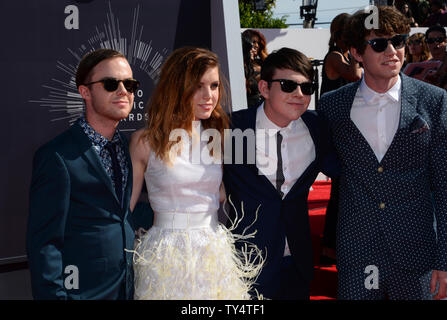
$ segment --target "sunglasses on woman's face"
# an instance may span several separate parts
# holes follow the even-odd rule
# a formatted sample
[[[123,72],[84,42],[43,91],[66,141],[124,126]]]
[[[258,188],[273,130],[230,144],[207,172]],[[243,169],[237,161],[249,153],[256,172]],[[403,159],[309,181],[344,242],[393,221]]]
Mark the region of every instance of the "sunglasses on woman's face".
[[[296,90],[299,85],[301,89],[301,92],[305,95],[311,95],[314,93],[315,89],[315,84],[312,82],[308,82],[298,83],[292,80],[284,79],[275,79],[268,81],[269,83],[274,82],[279,82],[281,87],[281,90],[286,93],[290,93]]]
[[[367,41],[367,45],[368,43],[374,51],[379,53],[385,51],[388,46],[388,42],[392,42],[391,43],[395,49],[400,49],[404,47],[408,36],[407,34],[400,34],[394,36],[390,38],[378,38],[372,39]]]
[[[128,79],[120,80],[113,78],[105,78],[103,79],[85,84],[86,86],[89,85],[101,82],[102,83],[105,90],[109,92],[113,92],[117,90],[120,82],[123,82],[123,84],[126,90],[130,93],[133,93],[138,89],[140,82],[134,79]]]
[[[420,45],[422,44],[422,40],[409,40],[408,43],[408,45]]]
[[[432,44],[436,42],[436,43],[440,43],[444,42],[446,38],[444,37],[435,37],[431,38],[429,36],[426,40],[426,41],[428,44]]]

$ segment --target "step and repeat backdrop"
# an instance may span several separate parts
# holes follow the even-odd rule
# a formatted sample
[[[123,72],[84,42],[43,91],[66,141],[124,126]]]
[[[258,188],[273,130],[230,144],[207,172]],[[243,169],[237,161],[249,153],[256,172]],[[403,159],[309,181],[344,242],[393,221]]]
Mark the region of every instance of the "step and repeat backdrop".
[[[38,147],[69,127],[83,112],[82,100],[76,88],[74,78],[78,63],[85,54],[95,49],[107,47],[118,50],[125,54],[134,72],[134,77],[142,83],[135,95],[134,107],[128,118],[119,125],[128,137],[133,131],[145,125],[145,106],[158,79],[161,64],[173,49],[185,45],[194,45],[211,48],[211,9],[209,0],[170,0],[156,1],[134,0],[86,0],[82,1],[48,0],[17,0],[0,2],[0,21],[1,43],[0,58],[2,98],[0,104],[2,112],[0,128],[2,145],[0,155],[0,265],[26,261],[25,238],[28,209],[28,192],[30,183],[33,155]],[[48,194],[48,201],[52,201],[52,196]]]

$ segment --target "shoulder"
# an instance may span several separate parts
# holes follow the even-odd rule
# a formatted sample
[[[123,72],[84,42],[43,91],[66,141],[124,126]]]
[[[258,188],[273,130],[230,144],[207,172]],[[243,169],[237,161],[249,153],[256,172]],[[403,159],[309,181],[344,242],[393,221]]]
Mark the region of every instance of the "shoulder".
[[[38,148],[33,157],[33,176],[39,177],[42,174],[55,176],[59,176],[61,174],[67,174],[66,161],[68,159],[75,159],[79,154],[79,149],[76,145],[76,141],[70,129],[68,129],[43,145]]]
[[[54,138],[40,146],[36,152],[36,155],[41,155],[58,154],[56,153],[63,154],[73,152],[73,146],[76,144],[73,133],[71,128],[54,137]]]
[[[141,128],[133,133],[131,136],[130,141],[129,149],[131,156],[135,159],[139,159],[146,162],[149,156],[150,150],[149,142],[145,135],[146,131],[146,129],[145,128]]]
[[[323,94],[320,98],[319,103],[320,103],[320,107],[324,108],[328,105],[332,105],[335,103],[341,103],[347,99],[348,99],[354,96],[357,91],[358,88],[361,80],[357,80],[359,81],[349,83],[335,90],[330,91]]]
[[[308,127],[317,128],[326,127],[327,125],[326,119],[323,117],[319,111],[311,110],[307,110],[301,117],[304,122]]]
[[[232,112],[230,116],[231,126],[233,128],[238,128],[240,127],[249,120],[256,118],[257,110],[257,108],[249,108],[247,109],[239,110],[235,112]]]
[[[239,110],[238,111],[232,112],[230,116],[231,116],[232,119],[241,119],[247,117],[251,112],[252,114],[253,109],[249,108],[245,109]]]
[[[329,62],[340,61],[344,61],[343,54],[341,52],[337,51],[330,51],[326,56],[326,61]]]
[[[133,147],[149,148],[149,142],[146,136],[146,130],[145,128],[141,128],[133,133],[130,138],[130,146]]]
[[[325,118],[318,112],[314,110],[307,110],[301,117],[307,128],[308,129],[314,143],[320,147],[325,148],[328,146],[329,136],[329,126]]]
[[[313,122],[318,121],[320,117],[317,111],[313,110],[307,110],[302,114],[301,118],[302,116],[303,121],[309,121]]]
[[[139,141],[143,135],[145,131],[145,128],[141,128],[137,130],[133,133],[132,134],[130,138],[131,143],[134,142]]]
[[[436,123],[441,120],[441,121],[445,122],[447,118],[447,94],[446,90],[424,82],[419,80],[407,77],[402,85],[402,98],[408,102],[404,105],[408,107],[408,103],[416,105],[418,112],[423,114]]]
[[[425,82],[409,77],[405,75],[402,75],[402,92],[406,95],[411,95],[416,97],[419,99],[427,99],[439,97],[440,98],[446,95],[446,90]]]

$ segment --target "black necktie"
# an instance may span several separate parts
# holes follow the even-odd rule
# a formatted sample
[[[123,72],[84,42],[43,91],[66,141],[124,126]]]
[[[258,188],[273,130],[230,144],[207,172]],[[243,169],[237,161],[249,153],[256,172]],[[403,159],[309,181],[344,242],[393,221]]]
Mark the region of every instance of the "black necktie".
[[[281,187],[285,180],[285,179],[283,171],[282,159],[281,150],[281,146],[283,138],[279,131],[277,134],[277,156],[278,160],[277,163],[276,184],[276,188],[282,197],[283,196],[283,192],[281,191]]]
[[[120,164],[117,156],[116,147],[117,143],[113,142],[108,142],[105,147],[109,152],[111,157],[112,163],[113,175],[113,179],[115,187],[116,194],[118,198],[120,203],[122,202],[122,177],[123,177]]]

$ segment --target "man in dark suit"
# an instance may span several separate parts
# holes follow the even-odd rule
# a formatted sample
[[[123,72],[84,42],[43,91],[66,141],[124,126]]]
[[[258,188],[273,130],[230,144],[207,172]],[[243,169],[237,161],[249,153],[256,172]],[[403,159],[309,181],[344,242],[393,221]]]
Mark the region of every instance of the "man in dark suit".
[[[33,295],[35,299],[131,299],[133,295],[133,281],[132,254],[124,249],[133,249],[134,234],[129,207],[132,183],[132,168],[126,140],[116,128],[120,120],[127,117],[133,106],[134,94],[139,82],[132,78],[132,71],[125,57],[119,52],[108,49],[100,49],[86,55],[79,64],[76,76],[76,84],[85,104],[85,114],[67,130],[40,148],[34,156],[27,237],[27,250],[31,275]]]
[[[315,86],[313,69],[309,59],[300,52],[287,48],[283,48],[270,54],[263,63],[259,85],[260,91],[265,100],[260,106],[232,113],[232,151],[230,160],[225,148],[224,184],[229,202],[232,203],[230,215],[232,219],[244,212],[244,217],[234,232],[242,234],[247,227],[249,232],[256,230],[254,238],[249,240],[261,249],[265,249],[266,261],[255,287],[259,294],[271,299],[309,299],[309,287],[313,272],[313,260],[307,202],[309,189],[323,166],[328,150],[328,134],[327,129],[315,112],[307,111]],[[239,138],[244,134],[248,139]]]
[[[436,300],[446,296],[447,277],[447,94],[444,90],[403,75],[400,71],[404,59],[405,41],[410,28],[404,16],[393,7],[379,7],[378,14],[379,29],[367,29],[369,13],[360,11],[353,16],[346,30],[351,51],[355,59],[363,64],[365,74],[361,80],[324,95],[320,101],[320,109],[329,122],[335,148],[341,163],[340,200],[337,242],[337,266],[339,273],[339,299],[430,299],[438,285]],[[436,219],[437,230],[433,228]]]

